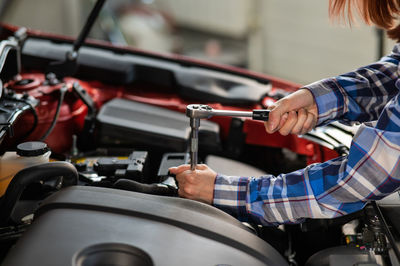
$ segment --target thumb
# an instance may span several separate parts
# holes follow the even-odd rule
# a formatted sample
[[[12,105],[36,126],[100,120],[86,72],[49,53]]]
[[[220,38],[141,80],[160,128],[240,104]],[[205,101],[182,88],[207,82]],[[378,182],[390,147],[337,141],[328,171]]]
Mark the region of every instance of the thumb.
[[[280,128],[278,127],[281,123],[282,118],[284,114],[288,112],[290,110],[289,105],[282,101],[283,102],[278,102],[273,105],[271,110],[269,114],[269,118],[267,124],[267,129],[268,133],[272,133],[276,131],[276,130]]]

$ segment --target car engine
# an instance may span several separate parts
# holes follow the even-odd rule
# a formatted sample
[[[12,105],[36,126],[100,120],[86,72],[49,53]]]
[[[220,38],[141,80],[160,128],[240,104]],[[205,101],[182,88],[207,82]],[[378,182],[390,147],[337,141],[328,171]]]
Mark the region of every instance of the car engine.
[[[178,58],[171,58],[94,43],[83,45],[74,61],[64,60],[73,46],[70,40],[5,26],[2,32],[3,40],[0,44],[1,89],[0,108],[0,258],[3,265],[306,265],[399,265],[396,256],[400,225],[400,200],[398,192],[380,202],[368,204],[362,211],[334,219],[309,219],[299,224],[268,227],[242,222],[209,205],[177,197],[178,184],[168,171],[170,167],[189,163],[190,123],[185,114],[186,106],[192,103],[206,104],[217,110],[228,109],[239,111],[261,108],[295,90],[298,86],[275,79]],[[202,121],[199,130],[199,160],[226,174],[249,175],[275,174],[292,171],[313,163],[345,155],[354,132],[352,128],[339,124],[328,125],[302,137],[295,136],[265,135],[263,123],[249,119],[225,117],[214,117]]]

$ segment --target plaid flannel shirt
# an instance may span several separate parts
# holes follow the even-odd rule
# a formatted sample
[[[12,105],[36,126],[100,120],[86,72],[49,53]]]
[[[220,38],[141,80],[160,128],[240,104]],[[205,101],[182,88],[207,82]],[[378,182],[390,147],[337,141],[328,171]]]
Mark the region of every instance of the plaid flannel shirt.
[[[240,177],[218,174],[215,183],[213,205],[235,216],[242,221],[249,221],[267,225],[275,225],[285,223],[299,223],[305,218],[332,218],[354,212],[363,208],[369,200],[378,200],[399,189],[400,185],[400,92],[399,66],[400,54],[400,44],[396,44],[392,53],[375,63],[336,77],[322,80],[304,87],[312,92],[318,108],[318,125],[326,124],[334,120],[347,122],[358,121],[362,123],[353,139],[348,156],[339,157],[323,163],[310,165],[304,169],[277,176],[268,175],[259,177]]]

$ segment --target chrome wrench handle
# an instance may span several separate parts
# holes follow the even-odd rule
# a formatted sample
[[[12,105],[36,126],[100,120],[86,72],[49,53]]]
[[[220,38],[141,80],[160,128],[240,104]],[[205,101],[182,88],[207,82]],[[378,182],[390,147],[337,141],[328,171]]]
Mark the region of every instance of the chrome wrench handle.
[[[216,116],[243,117],[250,117],[255,120],[268,121],[269,115],[270,110],[261,109],[259,110],[253,110],[252,112],[246,111],[220,110],[215,110],[211,107],[207,105],[193,104],[187,106],[186,110],[186,114],[190,119],[191,134],[190,141],[190,145],[191,171],[195,170],[198,160],[198,134],[200,123],[200,119],[209,118]]]

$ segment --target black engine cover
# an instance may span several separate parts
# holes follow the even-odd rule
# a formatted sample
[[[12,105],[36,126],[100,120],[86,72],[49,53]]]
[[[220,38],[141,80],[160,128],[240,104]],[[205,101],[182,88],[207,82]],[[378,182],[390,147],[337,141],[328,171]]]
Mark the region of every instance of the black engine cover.
[[[35,221],[12,249],[2,265],[22,265],[60,266],[75,265],[79,266],[112,265],[214,265],[288,265],[282,256],[268,244],[260,239],[234,218],[211,206],[193,201],[179,198],[155,196],[105,188],[73,186],[65,189],[48,198],[37,211]]]

